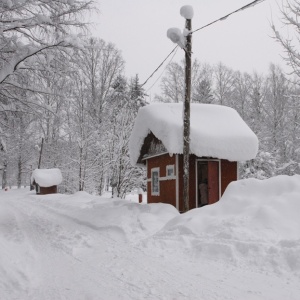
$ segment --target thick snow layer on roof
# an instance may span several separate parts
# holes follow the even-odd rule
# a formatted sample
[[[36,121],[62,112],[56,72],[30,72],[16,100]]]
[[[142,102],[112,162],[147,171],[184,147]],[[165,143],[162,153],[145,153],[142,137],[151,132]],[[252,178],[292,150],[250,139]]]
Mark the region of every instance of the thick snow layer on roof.
[[[258,140],[256,136],[234,109],[223,106],[207,104],[191,104],[190,146],[190,152],[200,157],[211,157],[233,161],[242,161],[255,158],[258,150]],[[162,142],[169,153],[178,154],[183,153],[183,104],[157,103],[143,107],[139,110],[130,139],[129,147],[131,160],[132,164],[136,164],[140,155],[140,151],[146,137],[151,132]]]
[[[32,174],[31,178],[31,182],[35,181],[39,186],[44,187],[48,187],[56,185],[59,185],[62,181],[62,175],[60,169],[56,168],[52,168],[54,169],[35,169]]]

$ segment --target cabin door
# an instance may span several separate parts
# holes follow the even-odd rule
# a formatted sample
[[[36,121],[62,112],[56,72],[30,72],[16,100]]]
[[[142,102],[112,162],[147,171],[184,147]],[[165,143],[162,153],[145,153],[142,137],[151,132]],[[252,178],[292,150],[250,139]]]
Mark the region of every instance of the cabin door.
[[[217,160],[203,160],[197,160],[197,177],[196,175],[197,181],[197,203],[196,207],[200,207],[209,204],[213,204],[219,200],[220,190],[219,181],[219,177],[220,167],[219,169],[220,162]]]
[[[219,161],[208,161],[208,204],[212,204],[218,201],[219,199]]]

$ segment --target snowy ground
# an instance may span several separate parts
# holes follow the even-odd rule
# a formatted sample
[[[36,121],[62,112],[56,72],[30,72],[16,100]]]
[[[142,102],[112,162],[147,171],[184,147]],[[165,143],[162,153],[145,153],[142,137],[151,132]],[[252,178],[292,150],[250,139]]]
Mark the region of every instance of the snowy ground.
[[[197,209],[181,215],[172,206],[160,204],[150,205],[133,203],[128,201],[107,199],[89,195],[83,192],[72,195],[59,195],[38,196],[24,189],[18,190],[0,191],[0,299],[41,300],[136,299],[244,299],[261,299],[265,300],[300,299],[300,176],[287,177],[281,176],[264,181],[244,180],[230,185],[220,202],[214,205]]]

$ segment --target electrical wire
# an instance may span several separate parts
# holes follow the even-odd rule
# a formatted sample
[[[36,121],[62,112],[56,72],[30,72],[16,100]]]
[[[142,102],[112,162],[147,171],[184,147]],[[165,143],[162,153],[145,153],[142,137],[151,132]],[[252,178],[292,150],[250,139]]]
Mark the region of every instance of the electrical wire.
[[[259,4],[265,1],[266,0],[256,0],[249,3],[238,9],[222,17],[207,24],[197,29],[192,31],[191,34],[201,30],[214,24],[220,21],[224,21],[225,20],[232,15],[237,13],[241,11],[249,8]]]
[[[170,56],[178,47],[178,45],[175,46],[175,47],[167,56],[162,62],[153,72],[141,86],[144,86],[148,81],[160,68],[164,63]]]
[[[177,46],[176,49],[172,57],[168,63],[165,67],[161,74],[160,75],[156,80],[151,86],[151,87],[146,90],[146,93],[153,88],[153,87],[158,81],[164,73],[166,69],[170,64],[173,60],[177,52],[178,48]]]
[[[252,7],[253,7],[265,1],[266,0],[255,0],[243,6],[236,10],[231,12],[226,15],[207,24],[191,32],[190,34],[192,34],[210,26],[220,21],[224,21],[225,20],[232,15],[249,8]],[[175,47],[167,56],[162,62],[152,73],[141,86],[144,86],[149,80],[161,67],[174,51],[177,49],[178,45],[175,46]],[[156,81],[153,85],[158,81],[156,79]],[[160,75],[159,79],[161,77]],[[153,87],[152,85],[151,88]]]

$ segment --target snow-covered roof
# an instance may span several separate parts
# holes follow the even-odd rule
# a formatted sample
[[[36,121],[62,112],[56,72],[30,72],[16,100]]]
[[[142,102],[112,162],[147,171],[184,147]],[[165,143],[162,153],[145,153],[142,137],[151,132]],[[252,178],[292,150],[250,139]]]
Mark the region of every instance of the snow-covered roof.
[[[58,185],[62,182],[62,174],[60,170],[61,169],[55,168],[51,169],[35,169],[32,174],[31,179],[31,183],[33,183],[35,181],[39,186],[44,187],[48,187]]]
[[[190,137],[190,152],[200,157],[211,157],[233,161],[242,161],[255,158],[258,150],[258,140],[256,136],[234,109],[224,106],[208,104],[198,104],[192,103],[191,108]],[[131,135],[129,144],[131,163],[134,165],[138,162],[144,141],[147,136],[151,132],[161,141],[169,153],[178,154],[183,154],[183,104],[179,103],[156,103],[144,107],[139,110]]]

